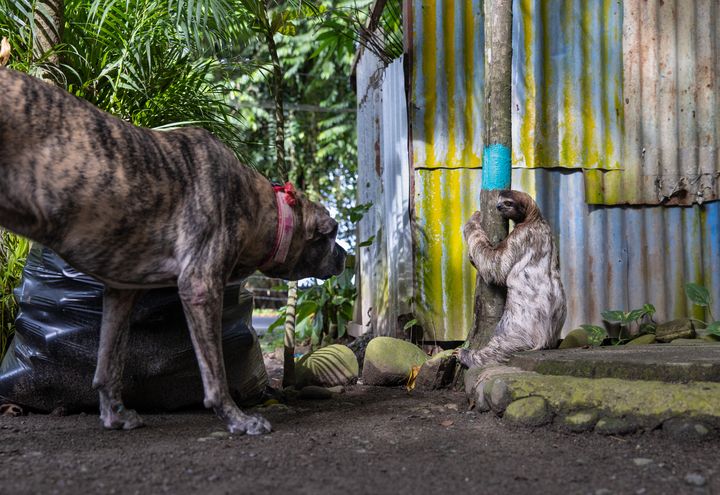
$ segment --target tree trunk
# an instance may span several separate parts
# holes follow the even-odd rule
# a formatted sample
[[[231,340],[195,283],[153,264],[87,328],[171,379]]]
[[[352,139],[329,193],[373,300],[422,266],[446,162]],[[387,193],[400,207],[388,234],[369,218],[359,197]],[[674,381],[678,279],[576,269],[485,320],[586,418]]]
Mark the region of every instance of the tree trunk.
[[[46,53],[51,52],[47,61],[59,69],[60,60],[57,52],[52,52],[54,48],[62,42],[64,26],[64,0],[40,0],[36,5],[36,9],[34,13],[34,17],[36,28],[36,35],[35,40],[37,44],[34,54],[35,58],[42,58]],[[43,79],[54,83],[55,80],[49,70],[42,74]]]
[[[278,55],[277,48],[274,38],[274,33],[268,15],[269,6],[267,4],[262,12],[263,17],[262,22],[265,27],[265,37],[272,64],[272,94],[274,102],[275,139],[276,164],[279,174],[283,177],[288,178],[285,154],[285,129],[283,81],[284,77],[283,68]],[[295,320],[297,297],[297,282],[291,281],[288,285],[288,297],[286,307],[286,311],[284,343],[283,387],[293,386],[295,382],[295,364],[294,360],[295,348]]]
[[[482,175],[482,185],[480,199],[480,209],[482,216],[482,226],[491,242],[496,244],[508,235],[508,222],[499,215],[496,208],[499,191],[510,187],[511,127],[511,74],[512,52],[512,0],[485,0],[485,93],[486,107],[485,118],[486,128]],[[474,326],[468,339],[471,348],[480,348],[487,344],[503,313],[505,298],[505,289],[492,285],[487,285],[478,275],[476,282],[474,317]]]

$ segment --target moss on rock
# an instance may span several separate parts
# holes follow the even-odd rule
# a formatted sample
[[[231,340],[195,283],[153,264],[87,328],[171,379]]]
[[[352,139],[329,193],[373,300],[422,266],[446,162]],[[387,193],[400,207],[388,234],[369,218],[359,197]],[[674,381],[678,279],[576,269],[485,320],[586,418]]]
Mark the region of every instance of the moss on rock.
[[[552,417],[552,414],[545,399],[541,397],[527,397],[515,401],[509,404],[505,411],[504,418],[513,423],[528,426],[540,426],[549,422]]]

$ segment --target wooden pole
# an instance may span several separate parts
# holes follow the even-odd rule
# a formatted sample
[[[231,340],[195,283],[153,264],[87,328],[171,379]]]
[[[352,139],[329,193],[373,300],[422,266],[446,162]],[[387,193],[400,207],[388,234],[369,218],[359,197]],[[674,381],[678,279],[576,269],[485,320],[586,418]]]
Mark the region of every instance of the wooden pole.
[[[508,222],[501,217],[496,208],[499,191],[511,188],[511,79],[512,57],[512,0],[485,0],[485,147],[483,156],[482,183],[480,198],[480,209],[482,216],[482,226],[491,242],[496,244],[508,235]],[[505,299],[505,289],[492,285],[485,284],[481,278],[477,276],[476,283],[474,314],[474,326],[468,339],[470,348],[477,349],[487,344],[503,312]]]

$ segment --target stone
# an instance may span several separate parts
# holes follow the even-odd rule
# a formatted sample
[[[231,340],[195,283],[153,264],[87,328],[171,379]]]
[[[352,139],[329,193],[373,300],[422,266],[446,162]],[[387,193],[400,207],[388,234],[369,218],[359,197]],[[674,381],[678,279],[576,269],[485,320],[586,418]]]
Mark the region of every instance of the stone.
[[[656,330],[656,340],[659,342],[667,343],[679,338],[693,338],[696,336],[694,328],[691,320],[687,318],[681,318],[657,325]]]
[[[345,392],[345,387],[339,385],[337,386],[331,387],[327,387],[327,390],[334,394],[341,394]]]
[[[592,430],[595,426],[599,417],[599,411],[590,409],[569,414],[565,416],[560,420],[560,424],[571,431],[578,433]]]
[[[654,334],[645,334],[635,338],[627,343],[626,345],[644,345],[653,344],[656,342],[656,338]]]
[[[480,368],[471,368],[464,371],[464,386],[467,398],[471,408],[479,412],[485,412],[490,411],[490,406],[485,397],[484,392],[485,382],[479,380],[482,369]]]
[[[581,328],[577,328],[568,333],[562,341],[558,347],[559,349],[580,348],[585,347],[589,345],[589,337],[586,331]]]
[[[648,458],[635,458],[634,457],[633,462],[636,466],[641,467],[649,465],[653,463],[653,460]]]
[[[685,482],[691,485],[700,487],[706,485],[706,478],[700,474],[696,473],[688,473],[684,478]]]
[[[365,385],[394,386],[406,384],[413,367],[423,365],[429,358],[420,348],[407,341],[389,337],[376,337],[369,342],[366,351],[362,377]]]
[[[548,423],[552,419],[552,414],[545,399],[541,397],[527,397],[515,401],[509,404],[505,410],[503,418],[512,423],[527,426],[540,426]]]
[[[295,367],[296,379],[296,385],[301,388],[308,385],[315,385],[324,387],[343,386],[353,383],[357,380],[359,372],[358,360],[352,350],[347,345],[333,344],[310,352],[298,360]]]
[[[633,433],[637,430],[638,425],[628,419],[624,418],[605,417],[600,419],[595,426],[595,432],[606,435],[621,435]]]
[[[210,433],[210,435],[209,436],[213,438],[225,438],[230,436],[230,433],[226,431],[217,431]]]
[[[484,390],[484,395],[485,399],[493,410],[500,413],[506,409],[513,400],[512,392],[504,378],[498,377],[486,383]]]
[[[690,418],[681,418],[671,418],[662,423],[662,431],[671,438],[678,441],[693,441],[704,440],[712,436],[713,432],[711,427],[697,420]]]
[[[304,387],[299,391],[298,398],[308,400],[324,400],[332,398],[333,393],[326,388],[318,386],[310,385]]]
[[[418,374],[415,380],[415,388],[421,390],[434,390],[444,388],[451,384],[453,380],[457,361],[452,356],[454,350],[450,349],[441,352],[433,356],[422,365]]]

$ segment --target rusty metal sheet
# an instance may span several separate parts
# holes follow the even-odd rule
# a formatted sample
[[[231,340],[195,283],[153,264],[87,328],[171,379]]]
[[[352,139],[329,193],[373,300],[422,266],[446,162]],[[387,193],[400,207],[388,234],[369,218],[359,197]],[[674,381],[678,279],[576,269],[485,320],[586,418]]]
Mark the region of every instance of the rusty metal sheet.
[[[585,186],[587,201],[592,204],[649,204],[686,205],[720,199],[720,157],[718,153],[720,138],[720,100],[718,94],[718,72],[720,68],[720,49],[717,34],[720,29],[720,3],[716,0],[625,0],[623,7],[624,111],[625,123],[622,171],[607,172],[587,171]]]
[[[608,309],[635,309],[648,302],[657,306],[657,321],[688,316],[705,319],[709,317],[702,308],[692,305],[685,296],[684,285],[689,282],[700,283],[710,290],[713,303],[711,310],[717,318],[720,313],[720,201],[687,208],[644,207],[598,207],[585,204],[583,171],[540,170],[515,169],[513,173],[513,188],[523,190],[535,197],[544,215],[553,227],[560,254],[561,274],[568,301],[568,313],[564,334],[584,323],[601,324],[601,312]],[[472,312],[475,272],[468,261],[461,233],[462,225],[477,207],[481,177],[479,169],[416,170],[415,200],[420,243],[417,248],[416,263],[419,309],[426,339],[444,341],[463,340],[472,324]]]
[[[617,169],[620,165],[622,129],[622,61],[621,42],[622,10],[614,0],[516,0],[514,4],[513,35],[513,167],[553,167],[603,169]],[[413,3],[411,117],[413,129],[413,164],[415,168],[477,168],[481,166],[484,128],[484,34],[482,1],[418,0]]]

